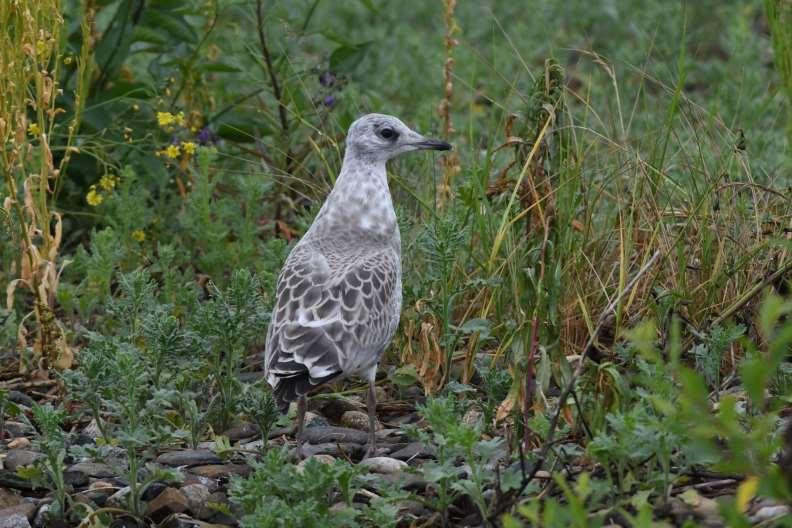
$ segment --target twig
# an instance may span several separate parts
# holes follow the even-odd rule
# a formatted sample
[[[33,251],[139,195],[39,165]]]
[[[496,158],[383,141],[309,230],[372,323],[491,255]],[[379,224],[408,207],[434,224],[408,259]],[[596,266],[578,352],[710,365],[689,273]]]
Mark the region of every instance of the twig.
[[[713,320],[710,326],[713,327],[719,324],[728,318],[747,303],[767,286],[780,277],[792,270],[792,260],[785,265],[758,283],[741,297],[736,301],[719,316]]]
[[[269,76],[273,94],[277,101],[281,127],[284,140],[288,139],[289,129],[289,124],[285,105],[283,101],[281,88],[274,69],[264,32],[263,9],[263,4],[262,0],[257,0],[257,7],[256,12],[258,33],[261,50],[266,66],[266,70]],[[287,159],[286,170],[288,171],[291,156],[287,147],[286,151]]]
[[[652,256],[640,269],[633,278],[601,314],[595,327],[583,349],[579,363],[560,395],[558,401],[558,406],[550,422],[547,437],[540,453],[530,472],[524,477],[518,490],[512,494],[513,498],[519,497],[544,464],[553,441],[560,416],[564,407],[564,403],[573,389],[576,382],[583,370],[588,352],[591,348],[608,316],[613,312],[625,296],[631,292],[646,273],[654,264],[662,253],[658,249]],[[494,523],[497,517],[509,509],[513,503],[513,499],[500,505],[489,517],[490,522]],[[524,459],[520,462],[524,465]]]

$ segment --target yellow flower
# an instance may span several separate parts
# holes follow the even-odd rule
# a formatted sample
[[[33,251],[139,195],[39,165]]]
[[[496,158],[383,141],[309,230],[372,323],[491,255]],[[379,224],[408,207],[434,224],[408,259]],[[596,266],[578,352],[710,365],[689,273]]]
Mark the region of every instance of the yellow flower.
[[[89,205],[93,206],[97,206],[102,203],[103,199],[102,195],[96,191],[95,187],[93,185],[86,196],[86,201]]]
[[[178,158],[180,153],[180,149],[178,145],[169,145],[165,150],[164,152],[166,156],[172,159]]]
[[[43,55],[47,50],[46,42],[42,40],[38,40],[36,44],[36,51],[38,55]]]
[[[131,234],[132,238],[139,242],[143,242],[146,238],[145,232],[141,229],[135,229]]]
[[[34,136],[38,136],[41,134],[41,130],[40,126],[36,123],[32,123],[28,125],[27,131],[29,135]]]
[[[157,112],[157,119],[159,126],[164,127],[170,125],[175,122],[175,116],[169,112]]]
[[[179,112],[174,118],[175,123],[180,126],[185,126],[185,117],[184,112]]]
[[[182,143],[182,147],[186,155],[192,155],[195,153],[196,149],[196,144],[193,142],[190,141]]]
[[[107,175],[103,175],[99,182],[99,185],[103,190],[108,191],[112,191],[116,184],[116,180],[113,176]]]

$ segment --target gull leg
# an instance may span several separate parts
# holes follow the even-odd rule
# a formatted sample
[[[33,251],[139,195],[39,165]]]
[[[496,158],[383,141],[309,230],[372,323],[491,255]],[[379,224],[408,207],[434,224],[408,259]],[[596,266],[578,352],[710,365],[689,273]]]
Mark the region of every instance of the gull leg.
[[[297,410],[297,421],[296,434],[295,436],[297,444],[297,456],[300,461],[304,458],[302,449],[303,445],[303,440],[302,435],[304,427],[305,416],[307,403],[307,399],[305,395],[301,395],[298,401]]]
[[[375,433],[376,427],[376,399],[374,379],[373,378],[369,380],[369,384],[367,400],[367,406],[369,422],[369,435],[368,448],[364,458],[368,458],[376,455],[376,437]]]

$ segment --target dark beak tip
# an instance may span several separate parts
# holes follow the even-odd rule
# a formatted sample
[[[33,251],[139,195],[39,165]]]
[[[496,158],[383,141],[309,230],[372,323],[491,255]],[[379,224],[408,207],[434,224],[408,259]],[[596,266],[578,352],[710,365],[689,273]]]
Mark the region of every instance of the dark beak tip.
[[[448,151],[453,149],[452,145],[444,141],[438,140],[429,140],[419,143],[420,146],[426,149],[442,151]]]

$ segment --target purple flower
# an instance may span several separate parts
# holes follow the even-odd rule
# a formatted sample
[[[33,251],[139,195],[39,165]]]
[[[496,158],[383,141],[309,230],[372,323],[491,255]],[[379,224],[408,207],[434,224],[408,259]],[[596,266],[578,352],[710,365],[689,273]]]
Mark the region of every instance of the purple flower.
[[[326,107],[331,108],[335,105],[336,101],[336,97],[332,95],[328,95],[324,97],[323,101],[323,105]]]
[[[331,87],[336,83],[337,79],[336,74],[328,70],[321,73],[320,74],[318,79],[321,86],[326,87]]]
[[[200,130],[196,136],[198,143],[205,146],[211,144],[218,142],[218,137],[209,127],[205,127]]]

